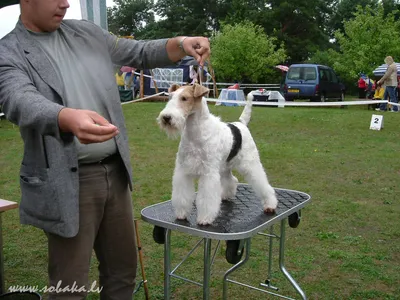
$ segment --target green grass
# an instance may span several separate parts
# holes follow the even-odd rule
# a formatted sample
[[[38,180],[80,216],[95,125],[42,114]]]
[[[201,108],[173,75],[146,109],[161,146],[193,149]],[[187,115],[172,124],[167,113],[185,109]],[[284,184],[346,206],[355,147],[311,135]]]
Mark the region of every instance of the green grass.
[[[363,107],[335,108],[286,108],[254,107],[250,126],[272,186],[303,191],[312,195],[312,201],[303,210],[301,223],[297,229],[287,228],[286,266],[310,299],[399,299],[400,249],[400,211],[399,198],[400,166],[398,153],[400,149],[400,114],[384,113],[384,130],[374,131],[369,129],[372,112]],[[155,119],[164,104],[160,103],[137,103],[123,106],[128,128],[134,174],[134,187],[133,198],[136,218],[140,218],[140,211],[146,206],[170,199],[172,173],[179,140],[170,140],[158,129]],[[3,214],[3,229],[6,285],[46,285],[47,258],[46,240],[41,230],[19,224],[18,211],[14,210]],[[3,120],[0,124],[0,198],[19,202],[20,194],[18,182],[19,168],[22,155],[22,144],[17,127]],[[139,230],[143,249],[146,272],[151,299],[163,299],[163,246],[155,243],[152,238],[152,226],[140,220]],[[247,265],[233,277],[255,286],[267,278],[267,241],[265,237],[257,236],[253,238],[251,258]],[[225,245],[221,246],[214,265],[211,292],[212,299],[220,299],[222,294],[222,276],[229,267],[224,255]],[[202,288],[172,278],[174,299],[201,299]],[[174,253],[172,262],[177,263],[198,239],[174,232],[172,236]],[[200,248],[178,273],[200,281],[202,273],[202,252]],[[280,287],[280,293],[294,297],[298,296],[277,269],[277,252],[274,253],[273,285]],[[255,298],[260,299],[270,296],[229,284],[229,299]],[[210,106],[211,110],[225,121],[237,120],[243,108]],[[96,280],[97,262],[93,256],[91,279]],[[145,299],[142,289],[135,299]],[[90,295],[89,299],[98,299],[97,295]]]

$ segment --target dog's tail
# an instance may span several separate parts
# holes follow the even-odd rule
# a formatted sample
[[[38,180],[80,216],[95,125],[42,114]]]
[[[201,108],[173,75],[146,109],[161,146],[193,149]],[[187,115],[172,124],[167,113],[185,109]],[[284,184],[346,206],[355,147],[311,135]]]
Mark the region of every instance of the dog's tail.
[[[251,117],[252,108],[253,94],[251,91],[247,96],[247,102],[241,115],[239,119],[240,122],[247,126],[250,121]]]

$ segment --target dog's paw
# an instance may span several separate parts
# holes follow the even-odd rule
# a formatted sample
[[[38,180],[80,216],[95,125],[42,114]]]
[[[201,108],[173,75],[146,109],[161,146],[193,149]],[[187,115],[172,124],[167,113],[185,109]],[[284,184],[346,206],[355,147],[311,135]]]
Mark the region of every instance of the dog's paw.
[[[187,220],[188,216],[188,213],[186,211],[182,210],[175,210],[175,215],[176,219],[181,220]]]
[[[264,213],[268,214],[272,214],[275,213],[275,208],[274,208],[266,207],[268,208],[264,208]]]
[[[264,212],[267,213],[274,213],[278,205],[278,201],[276,196],[275,193],[271,194],[266,197],[262,202]]]
[[[207,216],[208,217],[198,218],[197,219],[197,223],[198,225],[202,225],[203,226],[212,224],[215,219],[215,217]]]

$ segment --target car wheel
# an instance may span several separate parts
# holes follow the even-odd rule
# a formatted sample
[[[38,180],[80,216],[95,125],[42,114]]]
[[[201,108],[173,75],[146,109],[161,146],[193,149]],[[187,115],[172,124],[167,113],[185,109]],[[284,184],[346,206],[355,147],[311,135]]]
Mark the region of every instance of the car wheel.
[[[320,102],[325,102],[326,100],[326,98],[324,94],[321,94],[320,98]]]
[[[345,101],[345,94],[343,90],[341,93],[341,95],[339,101]]]

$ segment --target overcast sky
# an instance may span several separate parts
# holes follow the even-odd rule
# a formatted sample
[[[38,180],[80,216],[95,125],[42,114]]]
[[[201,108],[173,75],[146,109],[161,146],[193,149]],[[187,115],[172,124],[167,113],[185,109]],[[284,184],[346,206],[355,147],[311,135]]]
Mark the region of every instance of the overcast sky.
[[[19,5],[15,5],[6,7],[0,9],[0,39],[4,36],[14,28],[16,23],[17,23],[20,12]],[[70,7],[67,11],[65,19],[81,19],[80,0],[69,0]],[[113,6],[113,0],[107,0],[107,6]]]

